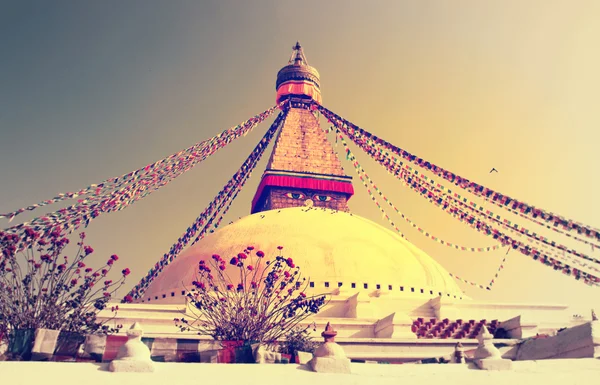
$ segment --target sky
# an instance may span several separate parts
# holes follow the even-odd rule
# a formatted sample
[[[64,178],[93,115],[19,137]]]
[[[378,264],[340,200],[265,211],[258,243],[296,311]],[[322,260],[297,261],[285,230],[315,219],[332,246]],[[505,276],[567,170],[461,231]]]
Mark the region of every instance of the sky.
[[[324,106],[363,128],[412,153],[487,187],[561,215],[600,229],[600,206],[597,202],[600,112],[596,105],[600,81],[600,2],[592,0],[548,1],[336,1],[164,1],[144,0],[87,2],[57,1],[0,1],[0,212],[10,211],[132,171],[213,136],[274,105],[276,72],[287,63],[293,45],[300,40],[309,63],[320,71]],[[235,172],[269,126],[263,125],[246,137],[241,138],[162,189],[125,210],[95,219],[86,231],[99,261],[115,252],[132,272],[125,289],[134,285],[172,245]],[[486,301],[565,304],[587,317],[592,306],[600,310],[600,292],[512,251],[491,292],[460,284],[471,298]],[[395,205],[424,229],[449,242],[476,247],[493,246],[493,240],[475,232],[434,207],[399,183],[357,150],[358,161]],[[475,253],[455,251],[429,240],[398,218],[396,222],[412,243],[429,253],[450,272],[485,285],[492,278],[506,251]],[[266,162],[265,156],[223,223],[249,214],[250,204]],[[349,203],[351,211],[388,227],[360,184],[354,183],[356,193]],[[342,158],[347,173],[355,177],[352,167]],[[580,250],[597,257],[599,253],[585,246]],[[0,227],[8,227],[7,221],[0,219]]]

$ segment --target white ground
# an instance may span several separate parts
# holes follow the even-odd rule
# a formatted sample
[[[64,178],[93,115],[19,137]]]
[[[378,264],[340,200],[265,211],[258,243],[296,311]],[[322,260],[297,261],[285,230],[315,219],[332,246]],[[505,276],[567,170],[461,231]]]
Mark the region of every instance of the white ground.
[[[569,360],[558,360],[513,362],[512,371],[491,372],[472,369],[462,365],[435,364],[413,365],[352,364],[353,373],[349,375],[321,374],[308,371],[302,366],[289,364],[255,365],[229,364],[169,363],[155,363],[155,373],[113,373],[106,371],[107,364],[35,362],[0,362],[0,384],[63,385],[71,384],[84,385],[114,385],[118,384],[137,385],[186,385],[190,384],[241,385],[253,384],[270,385],[317,385],[352,384],[439,385],[538,385],[569,385],[573,384],[590,385],[600,384],[600,359],[587,359]]]

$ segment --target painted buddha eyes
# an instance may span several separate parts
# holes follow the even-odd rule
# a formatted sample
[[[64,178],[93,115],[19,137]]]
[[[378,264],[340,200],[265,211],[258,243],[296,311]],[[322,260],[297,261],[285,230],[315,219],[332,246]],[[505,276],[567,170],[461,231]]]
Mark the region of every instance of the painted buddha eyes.
[[[302,193],[293,193],[289,192],[284,195],[287,197],[293,199],[301,200],[306,198],[306,195]],[[315,194],[312,198],[317,201],[324,202],[330,201],[333,200],[331,196]]]
[[[285,193],[286,197],[293,199],[304,199],[305,197],[305,195],[301,193]]]

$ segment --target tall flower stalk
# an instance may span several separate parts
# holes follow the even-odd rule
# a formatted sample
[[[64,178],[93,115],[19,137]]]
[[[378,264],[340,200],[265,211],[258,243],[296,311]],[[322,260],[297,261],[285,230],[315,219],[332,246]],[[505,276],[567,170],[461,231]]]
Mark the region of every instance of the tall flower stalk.
[[[182,318],[174,319],[181,332],[194,331],[201,335],[211,336],[216,340],[254,341],[269,344],[282,340],[288,331],[298,327],[303,320],[319,311],[326,303],[326,295],[308,296],[305,292],[309,282],[300,274],[300,267],[296,266],[291,258],[284,258],[281,254],[282,246],[278,247],[279,251],[274,260],[265,260],[265,253],[249,245],[236,256],[226,259],[214,254],[208,263],[202,259],[199,263],[196,278],[187,294],[192,315],[192,319]]]
[[[99,332],[107,333],[115,331],[104,324],[109,320],[102,322],[97,320],[97,314],[106,307],[130,273],[128,268],[122,269],[120,278],[114,281],[107,278],[119,256],[112,255],[103,266],[95,269],[87,266],[84,261],[94,252],[92,247],[84,243],[85,233],[80,233],[73,259],[63,254],[71,240],[60,231],[56,230],[43,235],[31,229],[26,229],[21,236],[0,232],[0,331],[9,332],[20,329],[36,329],[41,328],[89,334]],[[113,307],[113,312],[118,309]]]

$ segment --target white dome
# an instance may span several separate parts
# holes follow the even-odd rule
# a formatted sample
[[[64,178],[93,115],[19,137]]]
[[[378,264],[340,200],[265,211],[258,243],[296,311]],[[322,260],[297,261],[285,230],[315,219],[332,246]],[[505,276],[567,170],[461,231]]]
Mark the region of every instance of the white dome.
[[[293,259],[295,264],[300,267],[303,276],[312,283],[315,292],[327,292],[336,288],[342,283],[342,289],[372,292],[379,288],[384,292],[434,296],[442,295],[463,296],[462,292],[447,271],[427,254],[393,232],[367,219],[348,213],[324,209],[298,207],[261,212],[247,216],[208,235],[194,246],[184,251],[179,257],[166,267],[150,285],[143,296],[143,301],[170,301],[174,298],[180,298],[185,287],[190,288],[196,276],[198,262],[202,259],[208,262],[213,254],[218,254],[226,260],[238,254],[247,246],[254,246],[256,250],[264,250],[267,260],[277,256],[277,247],[281,245],[284,257]]]

